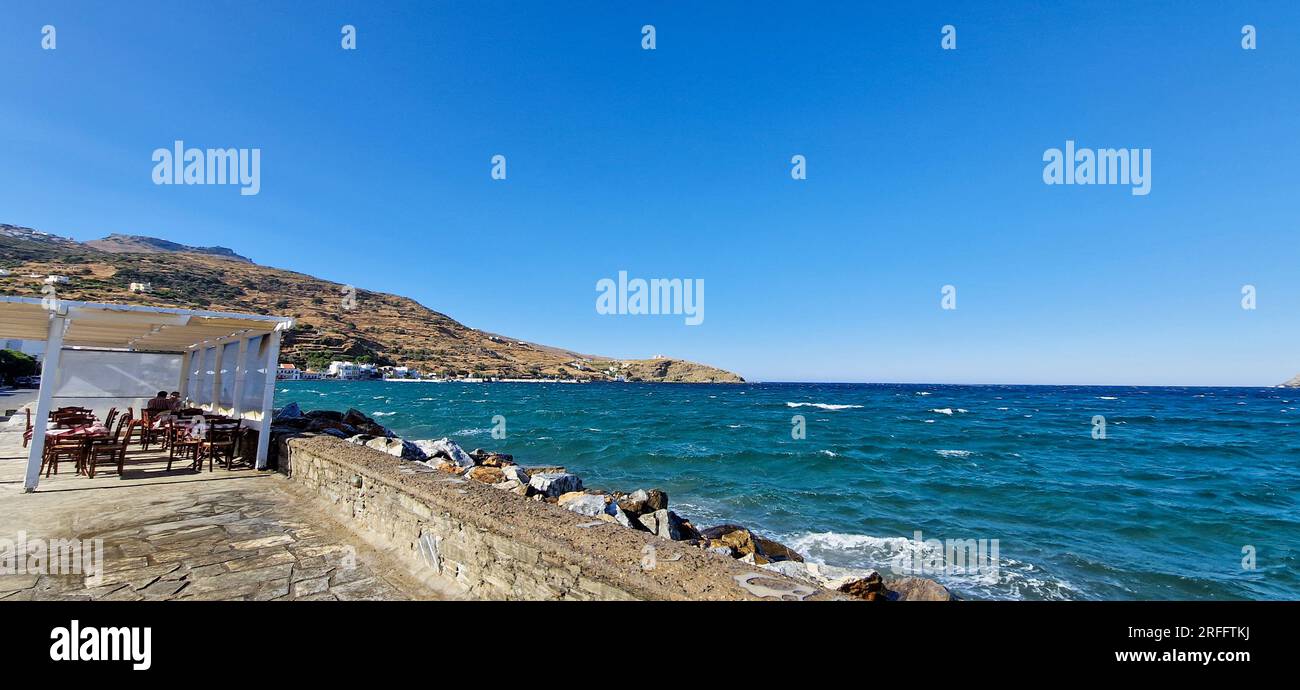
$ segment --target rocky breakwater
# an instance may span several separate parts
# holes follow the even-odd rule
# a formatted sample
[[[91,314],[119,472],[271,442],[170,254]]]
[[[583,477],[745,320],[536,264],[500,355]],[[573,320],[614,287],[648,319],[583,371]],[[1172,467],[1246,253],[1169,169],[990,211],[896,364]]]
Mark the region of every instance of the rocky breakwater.
[[[277,411],[272,427],[277,432],[321,432],[442,472],[485,484],[528,500],[551,503],[581,515],[689,545],[830,590],[869,601],[914,600],[946,601],[958,598],[936,581],[917,577],[887,577],[873,570],[843,568],[806,562],[803,556],[785,545],[734,523],[701,528],[669,508],[669,495],[658,488],[638,489],[630,493],[585,488],[582,478],[560,466],[522,466],[510,455],[478,448],[467,452],[451,439],[404,440],[354,408],[344,413],[322,410],[305,412],[293,404]]]

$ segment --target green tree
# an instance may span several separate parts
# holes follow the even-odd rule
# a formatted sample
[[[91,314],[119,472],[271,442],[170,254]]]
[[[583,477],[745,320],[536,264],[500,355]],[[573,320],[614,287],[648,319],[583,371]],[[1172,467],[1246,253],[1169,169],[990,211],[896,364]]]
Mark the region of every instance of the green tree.
[[[40,369],[36,359],[24,353],[15,350],[3,349],[0,353],[0,382],[11,382],[18,377],[36,375]]]

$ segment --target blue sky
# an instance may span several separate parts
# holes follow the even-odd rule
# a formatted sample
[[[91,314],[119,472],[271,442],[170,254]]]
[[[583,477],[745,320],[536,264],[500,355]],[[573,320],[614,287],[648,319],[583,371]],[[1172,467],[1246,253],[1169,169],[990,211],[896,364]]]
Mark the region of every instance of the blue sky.
[[[231,247],[261,263],[414,298],[473,327],[587,352],[634,358],[660,353],[716,364],[758,380],[1272,385],[1300,372],[1300,196],[1300,4],[1271,2],[926,3],[601,2],[243,3],[7,3],[0,11],[0,220],[82,239],[120,232]],[[242,197],[234,187],[153,185],[151,153],[177,139],[198,147],[261,147],[261,193]],[[1090,148],[1152,148],[1152,192],[1141,198],[1122,186],[1049,186],[1042,183],[1043,152],[1070,139]],[[679,316],[597,315],[595,283],[621,270],[634,276],[704,279],[706,319],[692,328]],[[340,49],[341,25],[357,26],[358,50]],[[492,155],[507,155],[508,179],[489,179]],[[958,50],[940,50],[942,25],[957,26]],[[1257,26],[1258,50],[1241,50],[1241,25]],[[790,157],[807,156],[808,180],[791,180]],[[957,286],[957,310],[940,309],[941,286]],[[39,48],[44,24],[57,27],[57,50]],[[643,24],[656,25],[657,50],[641,50]],[[1245,283],[1259,290],[1256,311],[1239,306]]]

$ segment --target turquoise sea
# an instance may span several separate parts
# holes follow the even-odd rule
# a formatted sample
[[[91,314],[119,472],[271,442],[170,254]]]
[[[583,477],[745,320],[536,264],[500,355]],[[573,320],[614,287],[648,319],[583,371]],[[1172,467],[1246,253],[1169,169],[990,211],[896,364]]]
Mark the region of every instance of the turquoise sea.
[[[1008,599],[1300,599],[1300,389],[898,385],[888,384],[592,384],[288,381],[277,384],[276,405],[297,402],[305,409],[359,409],[409,440],[449,436],[468,449],[480,447],[512,453],[521,464],[561,464],[580,475],[588,486],[614,491],[658,486],[669,493],[672,508],[701,527],[727,522],[743,524],[796,548],[812,560],[840,566],[885,568],[917,545],[912,539],[999,540],[996,572],[929,574],[968,597]],[[492,439],[493,416],[505,417],[506,439]],[[806,439],[791,438],[795,415],[805,419]],[[1105,438],[1094,438],[1096,416],[1105,417]]]

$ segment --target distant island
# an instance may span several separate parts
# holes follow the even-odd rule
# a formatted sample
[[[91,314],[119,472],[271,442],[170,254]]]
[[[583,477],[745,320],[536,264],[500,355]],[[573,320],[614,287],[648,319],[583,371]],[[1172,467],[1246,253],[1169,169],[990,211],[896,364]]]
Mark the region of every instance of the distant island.
[[[1279,387],[1284,388],[1300,388],[1300,374],[1287,381],[1279,385]]]
[[[409,371],[444,379],[503,379],[704,383],[741,383],[745,379],[731,372],[706,365],[659,355],[646,359],[621,359],[575,352],[474,329],[405,297],[360,289],[349,290],[344,285],[300,273],[259,265],[225,247],[194,247],[150,237],[116,234],[85,243],[24,227],[0,224],[0,294],[40,297],[43,285],[55,284],[62,299],[294,316],[298,325],[284,336],[280,360],[302,371],[327,371],[332,363],[341,361]]]

